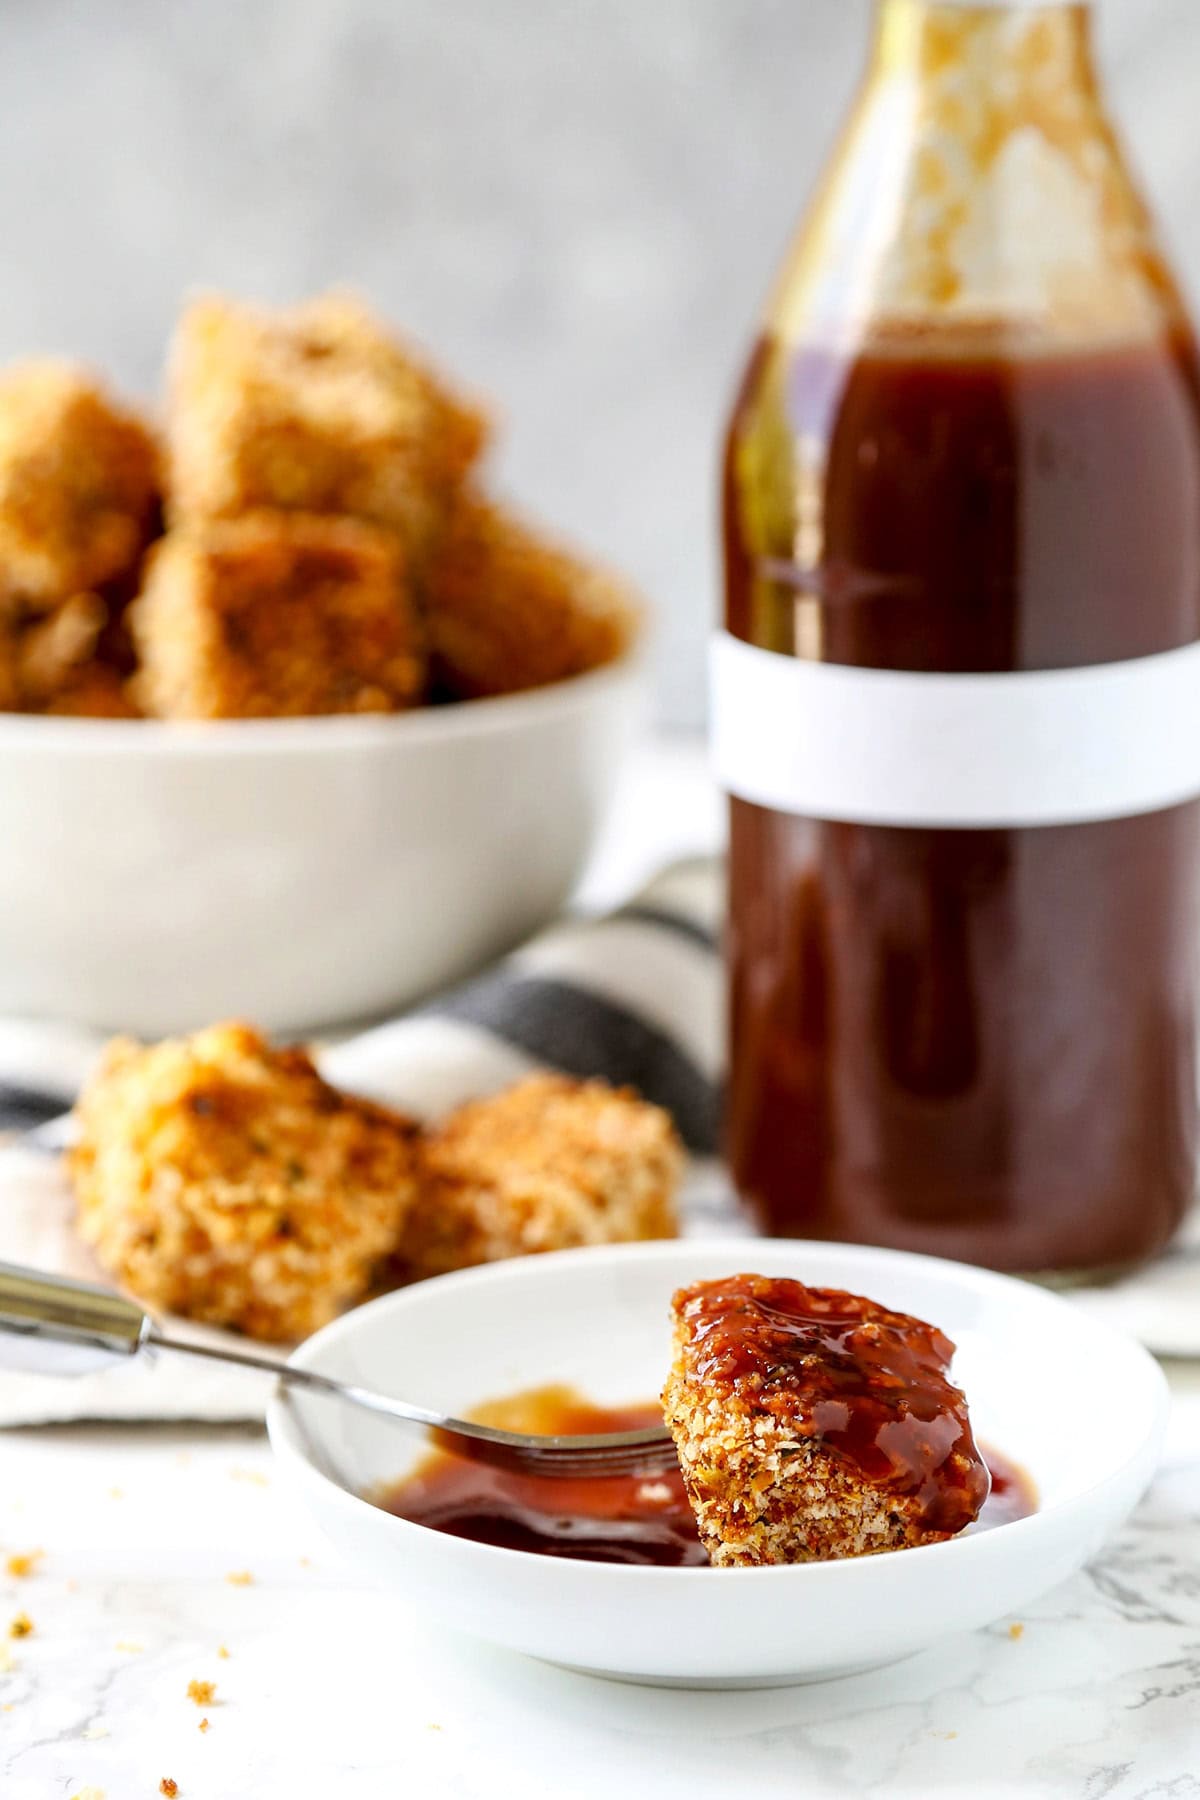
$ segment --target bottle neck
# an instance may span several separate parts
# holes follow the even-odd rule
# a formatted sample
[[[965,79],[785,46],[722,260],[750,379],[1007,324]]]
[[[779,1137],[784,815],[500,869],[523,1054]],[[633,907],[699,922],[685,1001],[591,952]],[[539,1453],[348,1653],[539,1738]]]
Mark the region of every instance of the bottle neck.
[[[990,66],[994,78],[1010,87],[1014,79],[1030,94],[1037,90],[1046,95],[1051,87],[1095,90],[1096,80],[1092,43],[1092,7],[1089,0],[877,0],[871,73],[910,74],[932,82],[953,79],[956,71],[974,63]]]

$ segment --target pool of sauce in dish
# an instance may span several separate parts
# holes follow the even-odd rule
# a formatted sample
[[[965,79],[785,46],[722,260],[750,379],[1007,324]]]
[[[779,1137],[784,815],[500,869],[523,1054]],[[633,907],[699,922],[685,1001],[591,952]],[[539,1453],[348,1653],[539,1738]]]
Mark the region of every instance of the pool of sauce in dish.
[[[408,1476],[370,1497],[398,1517],[462,1538],[539,1555],[602,1562],[671,1567],[708,1567],[678,1470],[656,1477],[591,1478],[576,1480],[518,1475],[436,1450]],[[661,1422],[661,1408],[654,1402],[613,1407],[595,1405],[570,1389],[549,1386],[493,1403],[472,1415],[487,1423],[546,1434],[568,1434],[637,1429]],[[1029,1477],[1015,1464],[985,1446],[982,1451],[991,1474],[991,1493],[971,1531],[993,1528],[1027,1516],[1037,1510],[1037,1494]]]

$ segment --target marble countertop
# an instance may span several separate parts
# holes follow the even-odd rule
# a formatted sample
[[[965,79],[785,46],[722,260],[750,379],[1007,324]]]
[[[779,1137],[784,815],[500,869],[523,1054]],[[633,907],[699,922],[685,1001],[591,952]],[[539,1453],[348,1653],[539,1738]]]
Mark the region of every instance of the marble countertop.
[[[842,1797],[1022,1796],[1022,1800],[1177,1800],[1200,1795],[1200,1364],[1172,1364],[1173,1411],[1163,1469],[1137,1515],[1091,1567],[1022,1615],[881,1672],[806,1688],[723,1694],[636,1688],[567,1673],[442,1634],[344,1568],[273,1479],[267,1442],[255,1428],[75,1427],[7,1432],[0,1441],[0,1793],[4,1800],[141,1800],[171,1777],[182,1800],[368,1800],[401,1792],[421,1800],[702,1800]],[[676,747],[644,756],[632,771],[621,816],[588,887],[593,898],[611,899],[646,872],[651,842],[668,852],[712,844],[718,816],[694,750]],[[6,1558],[41,1551],[27,1576],[4,1572]],[[191,1681],[217,1684],[202,1707],[187,1696]],[[8,1627],[22,1613],[33,1629],[13,1639]]]

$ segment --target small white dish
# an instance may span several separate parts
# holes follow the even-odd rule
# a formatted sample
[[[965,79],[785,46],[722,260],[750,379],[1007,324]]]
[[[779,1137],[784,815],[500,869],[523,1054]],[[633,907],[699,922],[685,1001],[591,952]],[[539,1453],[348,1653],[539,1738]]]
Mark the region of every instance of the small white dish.
[[[642,661],[637,648],[618,664],[529,692],[398,714],[191,723],[0,716],[0,1014],[39,1016],[156,1036],[232,1016],[247,1016],[269,1030],[304,1031],[398,1007],[461,977],[525,939],[559,911],[578,880],[613,788],[639,703]]]
[[[658,1393],[669,1361],[668,1303],[676,1285],[739,1271],[784,1274],[858,1292],[936,1323],[958,1344],[953,1373],[967,1393],[977,1438],[1027,1470],[1039,1492],[1039,1510],[1026,1519],[936,1545],[849,1561],[753,1569],[671,1569],[551,1559],[456,1538],[392,1516],[359,1496],[404,1472],[426,1452],[420,1439],[347,1406],[305,1395],[272,1402],[267,1422],[282,1477],[333,1540],[405,1606],[476,1637],[555,1663],[611,1677],[688,1686],[763,1686],[829,1678],[886,1664],[1021,1608],[1080,1568],[1130,1512],[1153,1475],[1168,1410],[1162,1371],[1142,1348],[1075,1310],[1069,1301],[1013,1279],[937,1259],[861,1247],[746,1239],[660,1243],[568,1252],[492,1265],[407,1288],[352,1312],[306,1341],[292,1360],[451,1411],[547,1382],[569,1383],[600,1402],[639,1401]]]

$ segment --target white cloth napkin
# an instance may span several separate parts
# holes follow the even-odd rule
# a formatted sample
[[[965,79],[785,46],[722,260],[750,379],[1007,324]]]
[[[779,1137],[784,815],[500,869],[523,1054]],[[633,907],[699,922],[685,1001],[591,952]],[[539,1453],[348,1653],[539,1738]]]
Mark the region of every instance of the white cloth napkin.
[[[701,858],[670,867],[625,908],[601,918],[561,922],[487,973],[414,1013],[318,1051],[323,1071],[332,1082],[429,1118],[475,1094],[493,1091],[540,1065],[631,1083],[673,1113],[692,1154],[681,1206],[685,1235],[746,1232],[750,1226],[715,1159],[721,1064],[721,974],[717,948],[722,884],[717,862]],[[73,1228],[73,1202],[58,1153],[70,1129],[62,1117],[99,1046],[87,1033],[0,1020],[0,1121],[23,1131],[0,1151],[0,1259],[91,1280],[105,1279]],[[166,1355],[75,1379],[5,1373],[0,1342],[0,1426],[86,1419],[229,1420],[261,1418],[267,1384],[255,1376]],[[1072,1301],[1137,1336],[1160,1355],[1200,1356],[1200,1217],[1198,1211],[1171,1252],[1121,1283],[1073,1292]],[[173,1330],[208,1343],[241,1341],[173,1320]]]

